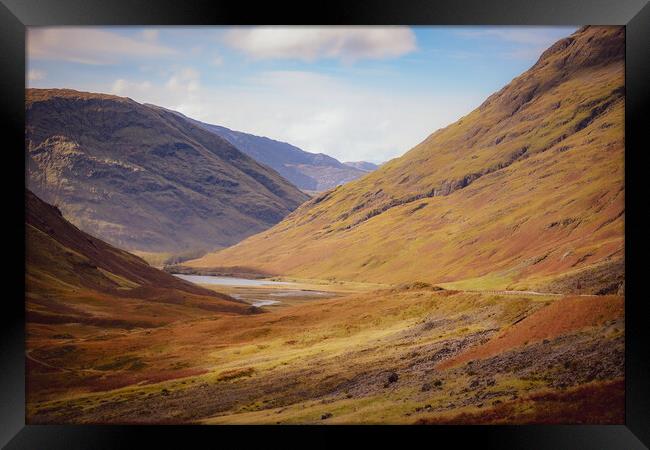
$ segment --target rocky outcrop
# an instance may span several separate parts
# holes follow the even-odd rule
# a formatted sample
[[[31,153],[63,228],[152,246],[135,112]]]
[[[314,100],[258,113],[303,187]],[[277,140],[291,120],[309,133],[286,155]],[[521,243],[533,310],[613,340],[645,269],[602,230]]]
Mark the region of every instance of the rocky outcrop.
[[[250,235],[263,230],[280,221],[308,197],[270,168],[258,163],[218,136],[169,111],[140,104],[127,98],[65,90],[31,90],[27,90],[26,119],[27,184],[29,188],[47,201],[58,205],[65,217],[84,230],[124,249],[154,252],[180,252],[194,250],[209,250],[230,245]]]

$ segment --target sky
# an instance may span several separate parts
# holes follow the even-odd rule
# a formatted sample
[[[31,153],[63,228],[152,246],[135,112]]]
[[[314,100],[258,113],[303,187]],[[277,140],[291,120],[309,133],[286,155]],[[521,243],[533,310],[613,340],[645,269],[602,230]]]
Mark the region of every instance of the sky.
[[[368,161],[379,163],[401,155],[438,129],[454,122],[481,104],[485,99],[535,63],[543,51],[556,41],[573,33],[579,27],[456,27],[446,26],[424,27],[139,27],[29,27],[27,35],[26,86],[41,88],[69,88],[82,91],[110,93],[165,107],[202,121],[290,143],[311,152],[328,154],[342,161]]]

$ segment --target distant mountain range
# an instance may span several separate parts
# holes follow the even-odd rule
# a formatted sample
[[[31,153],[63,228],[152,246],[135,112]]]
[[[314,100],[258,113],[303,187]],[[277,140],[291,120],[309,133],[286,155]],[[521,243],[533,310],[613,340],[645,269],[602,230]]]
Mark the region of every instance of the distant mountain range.
[[[345,165],[367,172],[371,172],[379,168],[379,165],[370,162],[362,161],[355,161],[353,162],[344,162]]]
[[[290,144],[268,138],[232,130],[218,125],[213,125],[189,118],[177,112],[173,112],[180,116],[222,137],[238,149],[257,161],[270,167],[303,191],[323,191],[359,178],[376,169],[376,165],[364,161],[348,163],[343,163],[334,158],[322,153],[310,153]]]
[[[64,216],[80,228],[112,244],[131,251],[162,252],[180,252],[199,249],[207,250],[230,245],[277,223],[309,197],[272,169],[241,152],[226,140],[176,113],[140,104],[128,98],[63,89],[28,89],[26,95],[26,139],[27,185],[38,196],[60,208]]]
[[[624,29],[620,27],[584,27],[546,49],[535,65],[484,101],[477,109],[445,128],[437,131],[401,157],[391,160],[369,175],[324,193],[306,203],[279,224],[232,247],[185,264],[189,267],[202,268],[244,265],[262,272],[299,277],[393,283],[417,280],[435,283],[454,282],[456,286],[474,289],[532,289],[560,292],[617,293],[624,281],[624,219],[625,215],[624,154]]]

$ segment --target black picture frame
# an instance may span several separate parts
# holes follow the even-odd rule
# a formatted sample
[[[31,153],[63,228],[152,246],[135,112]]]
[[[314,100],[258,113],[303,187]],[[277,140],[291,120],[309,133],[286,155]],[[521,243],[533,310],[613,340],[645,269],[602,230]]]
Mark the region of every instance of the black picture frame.
[[[141,441],[149,447],[186,446],[197,439],[223,445],[225,438],[235,438],[244,446],[255,437],[276,438],[288,445],[292,442],[310,446],[349,440],[350,434],[362,434],[361,439],[408,444],[412,438],[438,447],[447,440],[459,448],[469,443],[480,447],[555,449],[564,448],[635,449],[650,446],[650,370],[648,330],[643,284],[643,256],[649,253],[643,238],[643,223],[647,215],[644,155],[647,151],[648,127],[642,120],[650,115],[650,7],[647,0],[504,0],[496,1],[474,0],[395,0],[337,1],[295,3],[261,2],[253,4],[228,0],[160,0],[156,1],[134,0],[0,0],[0,98],[2,102],[3,192],[1,206],[4,212],[5,246],[12,251],[4,257],[5,290],[2,299],[0,353],[2,360],[0,409],[1,413],[0,444],[9,448],[131,448]],[[550,426],[320,427],[254,427],[254,433],[240,427],[154,426],[25,426],[24,269],[24,247],[24,154],[18,150],[24,146],[25,33],[26,26],[67,25],[193,25],[255,24],[468,25],[625,25],[626,29],[626,204],[626,330],[626,425],[614,426],[592,426],[580,425]]]

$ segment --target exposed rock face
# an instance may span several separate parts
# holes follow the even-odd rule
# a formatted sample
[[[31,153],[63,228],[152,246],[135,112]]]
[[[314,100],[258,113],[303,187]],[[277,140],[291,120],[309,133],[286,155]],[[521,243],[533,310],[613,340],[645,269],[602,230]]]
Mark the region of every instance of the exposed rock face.
[[[305,151],[290,144],[259,136],[232,130],[221,126],[209,124],[194,120],[188,119],[207,130],[220,136],[244,153],[261,163],[269,166],[300,189],[310,191],[323,191],[351,181],[363,176],[371,170],[340,162],[334,158],[322,153],[316,154]]]
[[[47,90],[31,89],[27,91],[26,114],[26,133],[27,185],[39,196],[60,208],[65,217],[84,230],[113,244],[130,250],[179,252],[194,249],[210,249],[226,246],[274,225],[308,198],[274,171],[250,158],[221,138],[170,112],[140,104],[128,98],[58,89]]]

